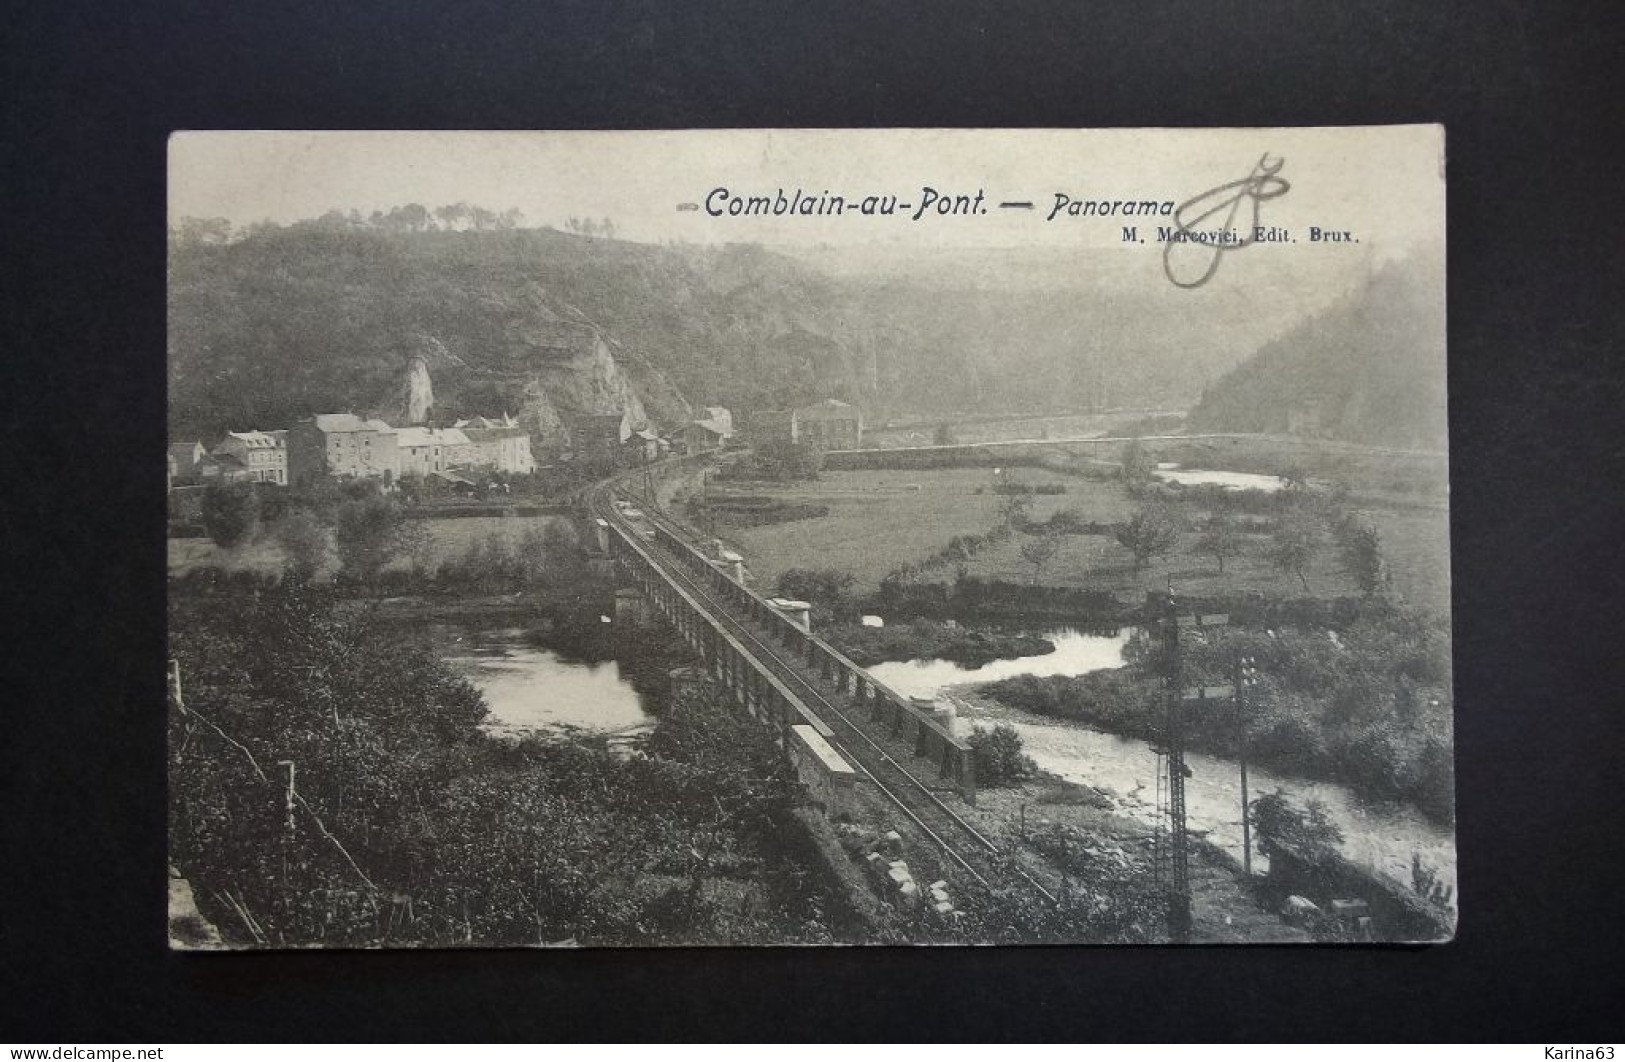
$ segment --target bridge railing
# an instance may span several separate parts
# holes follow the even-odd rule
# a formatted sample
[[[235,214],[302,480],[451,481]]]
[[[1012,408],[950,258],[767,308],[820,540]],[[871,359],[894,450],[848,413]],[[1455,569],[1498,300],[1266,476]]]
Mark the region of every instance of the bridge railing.
[[[974,755],[969,742],[886,686],[817,635],[804,630],[758,594],[743,585],[717,566],[721,558],[711,558],[663,521],[652,521],[657,537],[693,573],[701,577],[730,602],[767,629],[770,637],[795,653],[808,668],[837,687],[869,721],[888,731],[895,739],[910,744],[917,759],[926,759],[936,765],[938,777],[960,791],[967,800],[974,801],[976,790]],[[644,550],[623,529],[622,533],[640,554]]]
[[[781,725],[808,723],[827,739],[833,733],[825,722],[785,685],[744,645],[711,616],[708,610],[682,587],[665,578],[643,545],[619,523],[612,523],[611,555],[622,564],[634,569],[644,590],[670,622],[676,619],[675,612],[667,608],[669,598],[680,600],[691,613],[704,619],[712,632],[713,654],[720,657],[715,648],[725,646],[734,658],[745,662],[758,677],[748,704],[753,711],[765,706]],[[690,642],[697,649],[701,647],[701,642]]]

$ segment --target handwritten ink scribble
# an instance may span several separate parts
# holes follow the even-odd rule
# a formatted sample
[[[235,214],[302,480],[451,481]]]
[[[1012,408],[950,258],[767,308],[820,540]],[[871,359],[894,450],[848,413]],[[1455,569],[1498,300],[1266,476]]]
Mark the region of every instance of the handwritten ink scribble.
[[[1194,288],[1205,284],[1216,272],[1224,253],[1249,247],[1254,241],[1260,218],[1260,203],[1286,194],[1290,189],[1289,181],[1278,176],[1285,162],[1284,157],[1272,160],[1266,151],[1246,178],[1224,184],[1185,201],[1175,211],[1176,238],[1168,241],[1164,248],[1163,260],[1165,273],[1171,282],[1182,288]],[[1252,213],[1250,219],[1238,232],[1236,222],[1245,202]],[[1216,227],[1206,225],[1209,219],[1227,211],[1223,224]],[[1176,268],[1174,256],[1177,250],[1192,269]],[[1202,265],[1199,274],[1193,269]]]

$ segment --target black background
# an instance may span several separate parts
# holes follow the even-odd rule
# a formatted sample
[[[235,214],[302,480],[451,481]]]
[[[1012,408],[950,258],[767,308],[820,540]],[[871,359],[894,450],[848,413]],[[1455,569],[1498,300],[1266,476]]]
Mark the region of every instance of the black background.
[[[0,928],[0,1039],[41,1042],[286,1039],[869,1038],[1512,1039],[1567,1043],[1621,1038],[1621,675],[1621,185],[1617,106],[1625,39],[1607,5],[1476,3],[1126,3],[919,7],[891,4],[424,3],[396,0],[96,4],[58,1],[3,15],[5,277],[1,291],[7,583],[3,795],[5,909]],[[163,511],[157,458],[164,445],[165,139],[176,128],[670,128],[720,126],[954,126],[1317,125],[1439,121],[1448,126],[1450,367],[1462,924],[1455,944],[1427,949],[957,949],[172,956],[164,950]]]

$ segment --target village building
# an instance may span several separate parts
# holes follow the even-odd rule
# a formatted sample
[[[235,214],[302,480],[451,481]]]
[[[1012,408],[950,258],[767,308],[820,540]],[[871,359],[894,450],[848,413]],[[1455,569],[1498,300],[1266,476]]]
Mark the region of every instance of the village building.
[[[238,481],[263,482],[286,486],[288,482],[287,455],[284,432],[248,431],[244,432],[228,432],[224,440],[213,448],[212,455],[220,466],[221,480],[227,482]]]
[[[759,449],[774,443],[793,444],[796,440],[796,415],[793,409],[777,410],[757,410],[746,413],[744,425],[745,440],[751,447]]]
[[[660,438],[654,430],[646,428],[631,432],[623,444],[623,455],[624,463],[634,465],[647,463],[658,459],[669,448],[669,444]]]
[[[394,442],[398,449],[395,470],[395,477],[410,475],[425,476],[447,473],[453,465],[452,453],[468,448],[469,440],[461,429],[437,429],[413,426],[393,429]]]
[[[836,399],[826,400],[794,410],[793,435],[796,441],[811,444],[824,451],[857,449],[861,445],[862,431],[862,413],[856,406]]]
[[[234,453],[225,452],[216,454],[212,453],[205,459],[201,469],[205,481],[209,483],[238,483],[255,481],[244,460]]]
[[[746,438],[751,446],[758,448],[771,444],[810,444],[824,451],[857,449],[862,443],[862,414],[857,407],[837,399],[828,399],[821,402],[786,410],[766,410],[754,411],[746,415]]]
[[[724,448],[734,435],[731,412],[723,407],[706,407],[702,418],[689,422],[684,429],[683,441],[689,453],[711,452]]]
[[[625,412],[604,414],[579,414],[570,418],[568,426],[569,445],[575,461],[610,467],[618,466],[623,461],[622,444],[632,435]]]
[[[286,435],[288,481],[295,485],[306,485],[325,477],[380,478],[389,486],[400,474],[401,447],[396,442],[395,429],[379,419],[364,419],[352,413],[320,414],[297,423]]]
[[[453,464],[464,469],[488,469],[499,473],[525,475],[535,471],[536,465],[531,446],[531,437],[512,416],[505,414],[501,418],[479,417],[457,421],[453,427],[465,435],[467,442],[454,448],[452,455]]]
[[[186,485],[198,483],[203,479],[201,467],[208,455],[208,451],[199,440],[182,442],[173,442],[169,447],[169,460],[170,478],[172,485]]]

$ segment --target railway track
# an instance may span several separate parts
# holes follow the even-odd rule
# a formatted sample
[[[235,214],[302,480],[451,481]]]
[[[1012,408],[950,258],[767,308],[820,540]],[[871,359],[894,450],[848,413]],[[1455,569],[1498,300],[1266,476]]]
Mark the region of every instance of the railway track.
[[[996,861],[1000,848],[942,800],[927,782],[921,779],[866,730],[861,719],[806,673],[799,662],[786,657],[783,648],[761,634],[753,624],[736,618],[710,585],[689,569],[699,555],[682,556],[644,540],[639,545],[656,562],[662,576],[678,585],[698,603],[833,732],[835,749],[953,863],[987,891],[1013,871],[1018,883],[1032,889],[1053,905],[1057,898],[1025,869]],[[614,506],[617,479],[583,494],[591,511],[634,539],[639,538],[638,527]],[[687,542],[687,531],[664,517],[646,511],[640,519],[663,529],[680,542]]]

